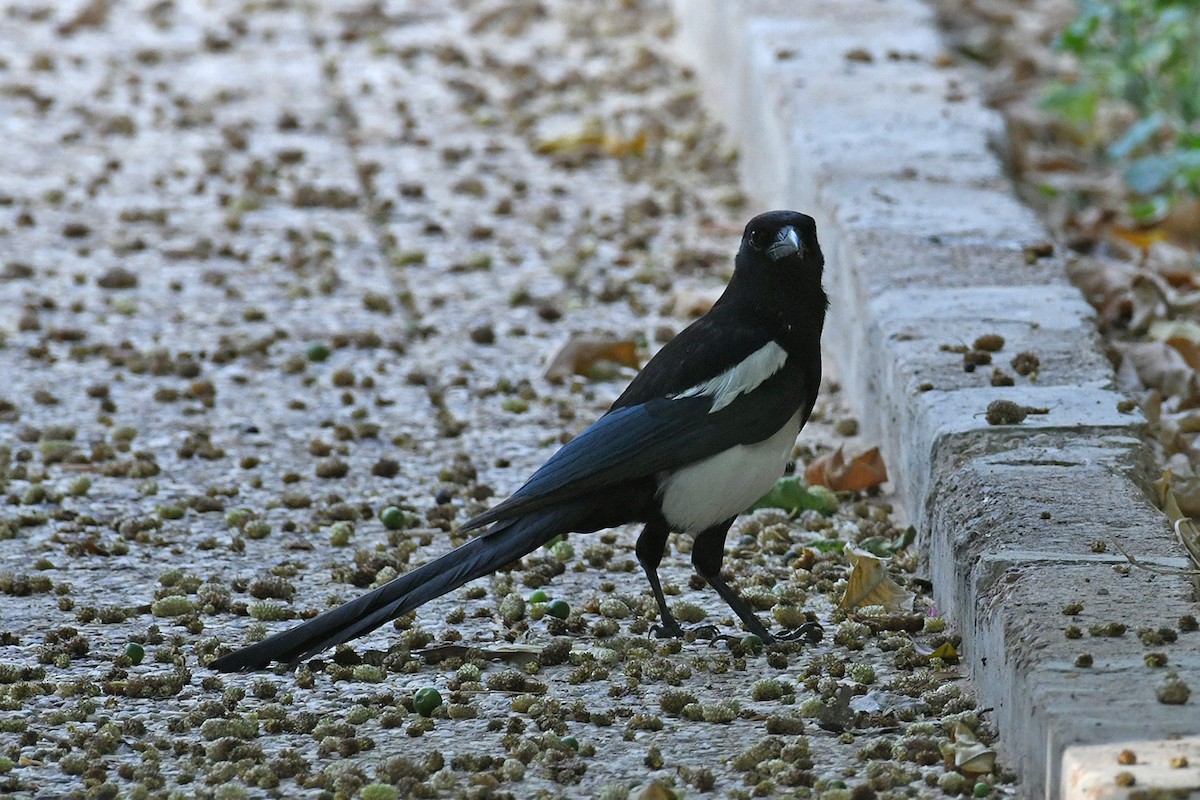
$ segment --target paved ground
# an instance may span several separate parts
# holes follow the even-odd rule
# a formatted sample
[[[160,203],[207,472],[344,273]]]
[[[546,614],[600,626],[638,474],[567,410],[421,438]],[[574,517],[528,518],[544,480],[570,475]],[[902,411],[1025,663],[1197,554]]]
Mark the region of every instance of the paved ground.
[[[5,3],[0,11],[0,327],[2,483],[7,502],[0,514],[0,791],[18,796],[419,796],[620,796],[650,780],[719,796],[934,796],[974,784],[942,766],[950,725],[962,720],[988,738],[955,667],[927,654],[946,639],[936,619],[915,635],[831,620],[848,569],[831,540],[895,540],[904,525],[883,498],[844,501],[832,518],[809,512],[790,524],[762,512],[733,537],[729,564],[736,582],[782,622],[809,608],[827,622],[827,641],[803,652],[741,653],[695,641],[678,647],[643,638],[654,613],[631,553],[632,532],[581,540],[430,605],[402,631],[381,630],[337,660],[295,673],[218,677],[203,667],[221,644],[238,645],[449,548],[452,522],[484,507],[606,407],[631,373],[610,365],[555,383],[542,378],[544,363],[572,333],[634,341],[643,357],[686,323],[688,310],[721,287],[746,216],[730,149],[700,110],[695,83],[664,55],[671,21],[663,8],[624,2],[597,14],[566,2],[437,4],[92,2],[73,4]],[[666,560],[668,587],[726,629],[733,624],[713,594],[690,582],[684,540]],[[839,444],[852,428],[830,387],[800,451]],[[519,601],[544,582],[577,610],[564,624]],[[436,685],[449,702],[430,724],[411,711],[413,690]],[[430,639],[479,647],[432,665],[408,654]],[[392,503],[407,511],[404,530],[385,531],[376,514]],[[915,590],[913,554],[902,552],[892,567]],[[132,664],[127,644],[144,645],[145,662]],[[915,623],[931,610],[922,593]]]

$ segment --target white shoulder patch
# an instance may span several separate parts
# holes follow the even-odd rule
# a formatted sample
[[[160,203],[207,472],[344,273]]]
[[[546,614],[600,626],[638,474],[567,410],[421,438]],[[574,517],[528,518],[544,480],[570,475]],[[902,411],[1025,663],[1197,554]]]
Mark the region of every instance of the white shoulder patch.
[[[709,414],[718,411],[732,403],[738,396],[751,392],[783,367],[787,359],[787,351],[773,340],[752,353],[739,363],[712,379],[674,395],[674,398],[701,396],[709,396],[714,399]]]

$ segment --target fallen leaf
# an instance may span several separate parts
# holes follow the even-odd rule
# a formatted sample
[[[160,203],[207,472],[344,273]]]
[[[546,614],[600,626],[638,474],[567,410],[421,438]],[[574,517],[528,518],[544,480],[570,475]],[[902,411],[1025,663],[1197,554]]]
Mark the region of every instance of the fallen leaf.
[[[1200,385],[1196,373],[1179,351],[1162,341],[1129,342],[1114,344],[1122,359],[1118,369],[1118,378],[1128,389],[1137,389],[1138,385],[1160,390],[1176,409],[1195,405],[1200,397]]]
[[[573,336],[563,344],[552,358],[545,371],[545,377],[549,379],[562,379],[574,375],[592,377],[596,372],[597,366],[601,361],[635,369],[639,368],[636,343],[630,340],[603,339]]]
[[[996,753],[993,749],[982,743],[977,739],[973,731],[960,721],[956,723],[952,731],[953,766],[969,778],[994,772]]]
[[[1173,490],[1173,473],[1167,469],[1159,480],[1154,483],[1159,496],[1159,505],[1171,523],[1193,562],[1200,568],[1200,532],[1193,521],[1183,511]]]
[[[928,713],[929,707],[925,700],[887,691],[875,689],[869,691],[864,695],[854,697],[850,703],[850,708],[857,712],[882,715],[890,715],[900,711],[922,714]]]
[[[1173,337],[1165,340],[1167,344],[1177,350],[1184,359],[1193,370],[1200,370],[1200,343],[1194,340],[1183,338]]]
[[[1172,320],[1159,320],[1152,323],[1147,332],[1149,338],[1164,342],[1180,353],[1188,364],[1194,371],[1200,369],[1200,325],[1189,320],[1176,319]]]
[[[1146,253],[1144,267],[1164,277],[1174,289],[1196,289],[1194,260],[1195,256],[1193,251],[1164,241],[1153,244]]]
[[[536,153],[544,155],[569,154],[601,154],[616,158],[623,158],[629,156],[644,156],[648,139],[646,130],[639,130],[631,136],[623,136],[606,130],[602,121],[594,119],[586,122],[576,130],[558,135],[545,136],[536,143]]]
[[[824,515],[830,515],[837,509],[838,500],[831,490],[824,486],[806,486],[802,479],[793,476],[781,478],[770,491],[754,504],[750,509],[773,508],[782,509],[794,514],[803,510],[814,510]]]
[[[870,605],[882,606],[887,612],[898,612],[910,610],[916,593],[903,588],[888,575],[884,560],[848,542],[843,551],[850,562],[851,568],[845,591],[838,608],[844,611]]]
[[[1200,324],[1189,320],[1175,319],[1177,320],[1160,320],[1151,324],[1147,332],[1150,338],[1162,341],[1170,341],[1174,339],[1184,339],[1196,343],[1200,343]]]
[[[1155,243],[1166,241],[1167,233],[1159,227],[1129,229],[1119,226],[1113,226],[1106,231],[1110,236],[1121,242],[1143,250],[1149,249]]]
[[[1139,270],[1133,277],[1129,288],[1130,310],[1129,330],[1136,332],[1146,331],[1153,323],[1166,317],[1169,312],[1171,298],[1177,293],[1163,277],[1147,270]]]
[[[1200,199],[1193,198],[1179,202],[1168,214],[1161,224],[1161,228],[1172,237],[1193,247],[1200,246]]]
[[[853,458],[849,462],[845,461],[843,450],[840,446],[836,451],[824,455],[816,459],[806,467],[805,478],[810,486],[824,486],[834,491],[860,491],[876,488],[888,480],[887,470],[878,448],[873,448]]]
[[[959,656],[955,647],[949,642],[945,642],[928,654],[930,658],[938,658],[950,662],[957,662]]]
[[[1200,516],[1200,477],[1175,475],[1168,470],[1170,484],[1168,490],[1177,504],[1177,508],[1181,512],[1181,516],[1194,517]]]
[[[846,544],[845,540],[834,538],[820,538],[805,543],[805,547],[823,553],[834,553],[841,552],[844,548]]]

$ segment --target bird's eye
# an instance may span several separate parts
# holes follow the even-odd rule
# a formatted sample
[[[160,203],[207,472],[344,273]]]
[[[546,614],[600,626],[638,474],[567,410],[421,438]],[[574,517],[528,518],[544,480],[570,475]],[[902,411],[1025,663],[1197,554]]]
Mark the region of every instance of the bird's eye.
[[[752,247],[756,249],[761,249],[762,245],[762,235],[760,231],[756,230],[752,230],[749,235],[749,242]]]

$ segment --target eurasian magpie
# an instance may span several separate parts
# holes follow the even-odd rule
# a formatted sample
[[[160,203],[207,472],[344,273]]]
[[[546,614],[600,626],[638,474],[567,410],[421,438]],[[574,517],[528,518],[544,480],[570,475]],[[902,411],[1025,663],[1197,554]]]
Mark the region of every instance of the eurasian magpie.
[[[813,409],[821,376],[820,338],[828,302],[821,280],[824,262],[812,217],[790,211],[775,211],[756,216],[745,227],[730,283],[709,312],[665,345],[600,419],[559,450],[506,500],[462,525],[461,530],[491,528],[451,552],[318,617],[213,661],[211,667],[225,672],[264,668],[272,661],[293,663],[362,635],[432,599],[521,558],[562,533],[589,532],[635,522],[644,523],[635,553],[647,576],[661,615],[660,637],[684,634],[668,608],[657,572],[670,531],[693,534],[692,564],[752,632],[767,642],[775,640],[721,575],[725,538],[734,518],[766,493],[784,471],[797,436]]]

